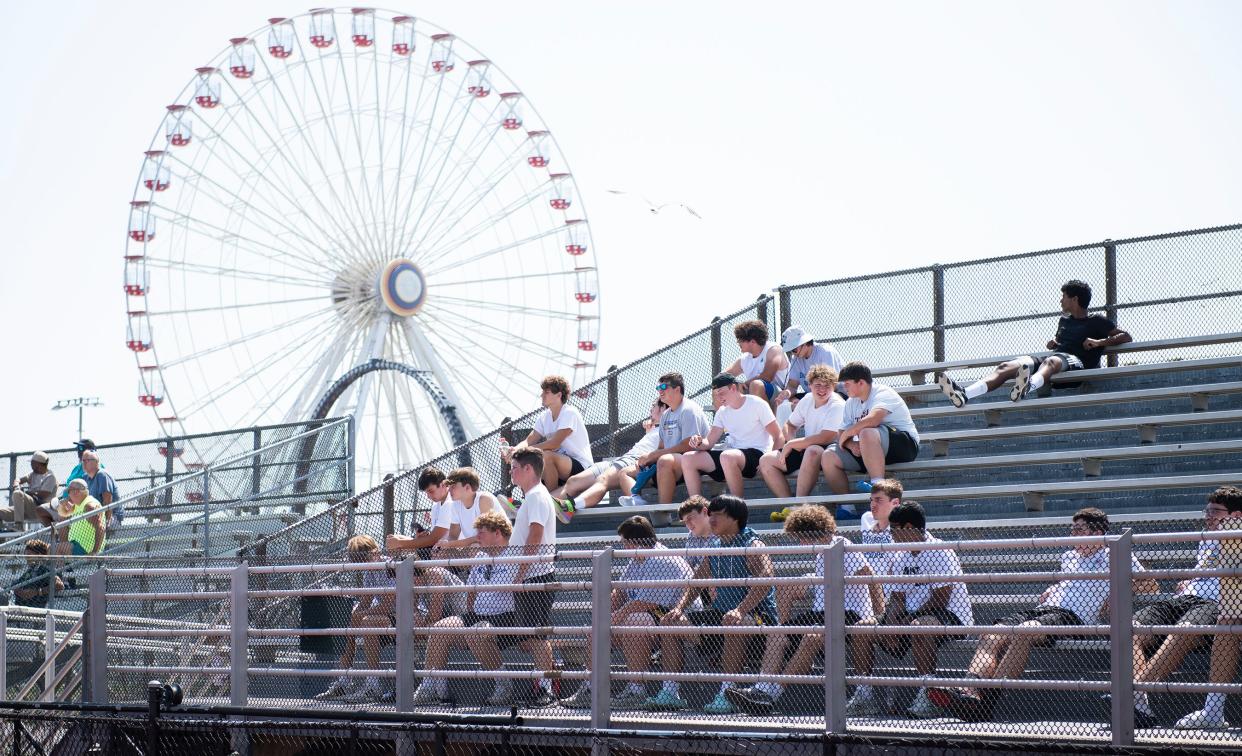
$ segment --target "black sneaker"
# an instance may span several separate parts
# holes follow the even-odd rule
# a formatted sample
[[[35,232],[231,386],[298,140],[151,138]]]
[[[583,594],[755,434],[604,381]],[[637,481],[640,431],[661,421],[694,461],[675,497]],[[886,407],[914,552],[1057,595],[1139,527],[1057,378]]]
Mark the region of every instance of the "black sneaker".
[[[1134,725],[1136,729],[1145,729],[1154,728],[1159,726],[1159,721],[1155,715],[1146,713],[1135,707],[1134,712]],[[1104,706],[1104,716],[1106,721],[1112,718],[1112,694],[1106,693],[1099,696]]]
[[[1029,363],[1024,362],[1019,365],[1010,394],[1011,401],[1018,402],[1028,397],[1030,393],[1031,367]]]
[[[771,714],[774,708],[774,699],[767,693],[752,686],[751,688],[727,688],[724,692],[726,699],[739,710],[751,716],[766,716]]]
[[[979,722],[988,721],[992,718],[993,708],[991,699],[982,693],[969,688],[930,688],[928,692],[928,698],[935,706],[948,712],[953,716],[966,722]]]
[[[947,374],[941,373],[937,375],[937,383],[946,397],[950,400],[954,407],[960,408],[966,405],[968,400],[964,390],[958,383],[947,376]]]
[[[539,688],[528,700],[522,701],[520,705],[524,707],[537,708],[545,708],[559,703],[558,699],[551,693],[540,686]]]

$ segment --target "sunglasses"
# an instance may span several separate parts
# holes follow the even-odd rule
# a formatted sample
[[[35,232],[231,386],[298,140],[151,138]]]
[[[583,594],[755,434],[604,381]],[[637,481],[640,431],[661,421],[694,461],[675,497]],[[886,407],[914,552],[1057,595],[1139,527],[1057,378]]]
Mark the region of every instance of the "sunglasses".
[[[663,391],[668,389],[672,387],[672,384],[666,382],[664,383],[660,383],[656,385],[657,391]]]

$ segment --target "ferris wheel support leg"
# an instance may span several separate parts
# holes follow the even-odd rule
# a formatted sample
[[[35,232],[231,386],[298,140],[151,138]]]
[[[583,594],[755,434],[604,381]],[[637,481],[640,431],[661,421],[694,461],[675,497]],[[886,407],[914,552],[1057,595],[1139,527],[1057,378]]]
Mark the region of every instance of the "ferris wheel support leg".
[[[468,438],[477,438],[480,434],[479,428],[463,404],[452,380],[419,327],[413,322],[413,318],[408,317],[401,320],[401,324],[411,351],[420,363],[419,367],[430,370],[435,377],[443,393],[455,407],[457,416]]]
[[[391,314],[384,312],[374,323],[356,363],[360,365],[374,359],[383,358],[387,332],[391,324]],[[374,374],[369,373],[362,378],[357,390],[355,407],[353,412],[355,425],[361,422],[365,410],[371,384]]]

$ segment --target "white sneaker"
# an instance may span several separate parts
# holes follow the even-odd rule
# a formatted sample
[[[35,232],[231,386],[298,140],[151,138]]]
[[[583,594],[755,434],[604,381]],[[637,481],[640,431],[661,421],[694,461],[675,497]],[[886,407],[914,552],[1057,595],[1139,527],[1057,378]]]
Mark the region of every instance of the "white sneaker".
[[[933,704],[929,698],[927,688],[924,687],[919,689],[913,702],[906,713],[917,719],[927,719],[938,718],[944,716],[944,712],[938,707]]]
[[[335,679],[325,691],[314,696],[312,700],[322,701],[334,700],[349,695],[353,687],[353,683],[349,681],[343,681],[339,679]]]
[[[383,692],[378,686],[372,685],[364,685],[353,693],[340,699],[344,702],[359,704],[376,703],[380,703],[383,696]]]
[[[636,506],[633,496],[623,496],[618,496],[618,505],[622,507],[629,507]]]
[[[944,394],[948,398],[955,408],[959,408],[964,407],[968,400],[962,387],[945,374],[941,373],[937,375],[937,383]]]
[[[564,707],[574,709],[587,709],[591,708],[592,702],[591,689],[585,685],[581,685],[571,696],[561,700],[561,703]]]
[[[491,694],[486,700],[487,705],[492,706],[508,706],[512,704],[513,700],[513,690],[512,681],[505,679],[497,682]]]
[[[435,680],[428,679],[421,682],[415,693],[413,699],[413,705],[423,705],[436,704],[442,702],[445,698],[439,693]]]
[[[1211,716],[1204,710],[1198,710],[1183,717],[1175,723],[1174,728],[1180,730],[1220,730],[1229,728],[1229,724],[1222,716],[1218,717]]]
[[[1010,394],[1011,401],[1016,402],[1020,401],[1026,397],[1029,391],[1031,376],[1031,365],[1027,362],[1023,362],[1018,365],[1017,374],[1014,380],[1014,384]]]
[[[866,691],[857,689],[847,703],[845,714],[849,717],[871,717],[880,716],[882,712],[875,691],[871,689]]]

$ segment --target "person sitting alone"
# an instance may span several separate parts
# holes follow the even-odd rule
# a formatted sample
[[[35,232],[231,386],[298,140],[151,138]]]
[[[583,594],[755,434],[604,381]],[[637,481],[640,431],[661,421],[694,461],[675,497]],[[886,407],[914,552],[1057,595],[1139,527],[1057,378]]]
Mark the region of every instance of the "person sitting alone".
[[[9,507],[0,507],[0,521],[22,523],[34,520],[38,517],[40,507],[51,504],[56,495],[58,485],[56,475],[49,470],[49,457],[45,452],[37,451],[31,455],[29,464],[32,472],[19,478],[16,486],[10,495]],[[51,517],[47,515],[45,524],[50,524]]]
[[[794,627],[823,627],[825,619],[825,555],[821,551],[814,558],[815,570],[807,576],[818,579],[815,585],[781,586],[777,591],[777,609],[783,625]],[[824,643],[823,634],[795,635],[793,654],[786,651],[789,640],[787,635],[769,636],[761,667],[761,675],[807,675]],[[789,514],[784,523],[785,532],[793,536],[801,545],[834,544],[845,539],[836,535],[836,523],[831,514],[821,505],[802,505]],[[845,585],[843,611],[845,624],[852,625],[864,620],[871,621],[884,609],[883,590],[878,583],[867,585]],[[755,716],[765,716],[771,713],[785,690],[781,683],[761,682],[749,688],[731,688],[725,691],[726,698],[740,711]],[[865,556],[861,552],[847,551],[844,555],[844,574],[862,576],[875,574]],[[796,602],[803,600],[810,595],[810,609],[796,616],[792,616],[792,608]]]
[[[944,373],[937,374],[937,383],[954,406],[958,408],[1000,386],[1010,379],[1015,380],[1010,392],[1010,401],[1019,402],[1046,384],[1058,373],[1099,368],[1104,349],[1133,341],[1131,335],[1120,329],[1105,315],[1087,313],[1093,292],[1088,284],[1079,280],[1070,280],[1061,287],[1060,307],[1063,313],[1058,321],[1055,336],[1045,346],[1053,353],[1043,357],[1027,355],[1002,362],[987,376],[964,387]]]
[[[1074,546],[1061,555],[1060,572],[1067,577],[1048,587],[1039,596],[1034,607],[1013,613],[998,620],[997,625],[1028,628],[1085,625],[1107,620],[1108,581],[1070,578],[1073,573],[1109,572],[1109,549],[1098,542]],[[966,687],[932,689],[929,693],[931,703],[966,721],[989,721],[1001,690],[970,687],[970,679],[1018,679],[1025,670],[1032,648],[1037,645],[1053,645],[1057,636],[996,634],[983,636],[966,674]],[[1082,508],[1073,515],[1070,536],[1102,536],[1108,533],[1109,522],[1106,513],[1096,508]],[[1158,591],[1158,584],[1152,580],[1135,579],[1132,586],[1136,593],[1152,593]],[[1136,573],[1145,569],[1133,555],[1130,568]]]
[[[758,470],[759,462],[765,453],[774,448],[778,450],[783,446],[784,438],[768,403],[758,397],[743,393],[736,377],[726,372],[718,375],[712,381],[713,398],[719,403],[710,432],[706,438],[695,436],[690,439],[690,452],[682,456],[683,477],[689,496],[701,494],[702,474],[708,474],[713,480],[726,482],[730,493],[739,498],[744,494],[744,479],[753,478]],[[728,448],[719,450],[713,448],[727,432]]]
[[[809,496],[819,480],[822,456],[836,442],[838,431],[841,427],[845,402],[835,391],[837,376],[836,371],[825,365],[815,365],[808,374],[812,394],[797,404],[784,427],[785,442],[781,449],[767,452],[760,460],[759,471],[771,492],[778,498],[790,497],[790,489],[786,477],[791,472],[797,472],[796,497]],[[803,437],[794,437],[800,427],[803,431]]]
[[[651,408],[649,418],[641,423],[644,435],[620,457],[601,460],[573,476],[565,483],[561,496],[570,500],[557,502],[562,514],[561,522],[568,523],[576,511],[596,506],[610,490],[620,490],[622,494],[619,504],[625,505],[633,503],[631,496],[638,473],[638,459],[652,452],[658,447],[660,438],[660,424],[663,406],[660,402],[654,402]]]
[[[769,408],[773,408],[775,398],[788,383],[789,359],[779,344],[769,341],[769,329],[762,320],[747,320],[735,326],[734,334],[742,354],[725,372],[734,376],[739,376],[748,393],[769,403]]]
[[[55,591],[64,591],[64,584],[59,576],[55,576],[49,564],[49,543],[34,538],[24,544],[24,551],[28,567],[12,584],[10,589],[15,599],[16,605],[37,608],[46,608],[48,603],[53,581]]]
[[[529,448],[539,451],[543,454],[542,482],[552,496],[557,518],[567,524],[573,514],[567,504],[560,500],[562,486],[571,478],[591,466],[594,462],[589,435],[581,413],[578,409],[567,404],[570,394],[570,383],[562,376],[548,376],[541,383],[541,401],[544,409],[536,419],[533,427],[527,437],[509,450],[503,461],[507,463],[520,451]]]

